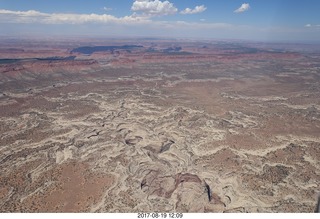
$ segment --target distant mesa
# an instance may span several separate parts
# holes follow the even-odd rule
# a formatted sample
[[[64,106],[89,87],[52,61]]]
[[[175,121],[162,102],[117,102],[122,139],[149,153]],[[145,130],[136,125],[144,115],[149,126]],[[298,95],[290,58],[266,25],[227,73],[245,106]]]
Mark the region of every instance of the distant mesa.
[[[74,48],[76,49],[71,50],[71,53],[80,53],[88,55],[90,55],[95,52],[102,52],[118,50],[130,50],[139,48],[143,48],[143,46],[135,45],[125,45],[123,46],[95,46],[91,47],[89,46]]]
[[[77,56],[60,57],[56,56],[54,57],[38,58],[30,58],[14,59],[0,59],[0,64],[9,64],[18,62],[27,61],[73,61],[76,57]]]
[[[163,51],[168,53],[171,52],[177,52],[181,51],[182,47],[170,47],[166,49]]]

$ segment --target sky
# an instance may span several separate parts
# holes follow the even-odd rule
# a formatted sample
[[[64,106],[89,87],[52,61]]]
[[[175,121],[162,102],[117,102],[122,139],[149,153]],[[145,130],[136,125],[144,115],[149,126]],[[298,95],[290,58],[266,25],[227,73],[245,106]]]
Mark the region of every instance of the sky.
[[[320,41],[320,0],[314,0],[53,0],[0,0],[0,35],[27,36],[55,35],[60,36],[83,36],[124,37],[156,37],[179,38],[220,39],[236,39],[266,41],[285,41],[296,42]]]

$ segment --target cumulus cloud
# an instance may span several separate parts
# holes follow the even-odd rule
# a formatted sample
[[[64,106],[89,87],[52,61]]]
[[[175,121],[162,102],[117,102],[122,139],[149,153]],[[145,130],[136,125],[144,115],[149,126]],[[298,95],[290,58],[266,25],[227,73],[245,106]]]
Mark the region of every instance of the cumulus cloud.
[[[202,22],[168,21],[152,21],[147,17],[134,15],[122,17],[116,17],[111,15],[105,14],[82,14],[60,13],[44,13],[37,11],[33,10],[25,11],[18,11],[4,10],[0,9],[0,23],[23,24],[30,24],[36,26],[32,24],[90,24],[94,23],[99,24],[112,24],[118,25],[125,24],[129,27],[138,27],[149,28],[153,31],[156,29],[161,30],[165,29],[179,33],[179,30],[198,30],[205,29],[203,30],[211,29],[209,30],[218,29],[228,29],[234,26],[223,23],[202,23],[206,19],[201,19]]]
[[[239,8],[234,11],[236,13],[242,13],[250,9],[250,7],[249,3],[243,3]]]
[[[203,22],[204,20],[196,22],[176,21],[166,21],[152,20],[144,16],[139,17],[135,16],[117,17],[105,14],[89,14],[45,13],[33,10],[27,11],[0,10],[0,23],[1,35],[6,34],[28,33],[31,35],[47,34],[76,35],[81,35],[90,33],[93,36],[97,35],[102,36],[136,36],[175,37],[180,37],[223,38],[228,38],[236,36],[242,39],[259,39],[265,37],[265,32],[262,32],[252,27],[242,26],[225,23],[219,23]],[[296,34],[290,34],[290,36],[296,36]],[[59,27],[54,25],[59,23]],[[81,26],[76,25],[81,23]],[[51,24],[49,25],[42,25],[44,24]],[[55,28],[58,27],[59,31]],[[282,29],[278,31],[284,31]]]
[[[200,13],[204,12],[207,8],[203,5],[199,5],[201,6],[197,6],[193,9],[187,8],[180,12],[182,14],[193,14]]]
[[[132,5],[131,10],[135,12],[140,12],[148,16],[159,16],[175,14],[178,10],[172,3],[168,1],[152,0],[135,0]]]
[[[137,23],[150,22],[146,17],[130,16],[121,17],[119,18],[111,15],[105,14],[83,14],[61,13],[44,13],[37,11],[33,10],[25,11],[16,11],[6,10],[0,9],[0,23],[33,23],[56,24],[73,24],[96,23]]]

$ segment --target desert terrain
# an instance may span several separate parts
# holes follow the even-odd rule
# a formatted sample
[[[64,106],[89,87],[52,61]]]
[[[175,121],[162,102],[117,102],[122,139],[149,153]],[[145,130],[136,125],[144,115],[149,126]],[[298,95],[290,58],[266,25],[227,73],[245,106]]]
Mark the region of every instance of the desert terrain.
[[[284,44],[238,41],[150,39],[9,39],[0,38],[0,212],[314,212],[317,194],[320,189],[320,45]]]

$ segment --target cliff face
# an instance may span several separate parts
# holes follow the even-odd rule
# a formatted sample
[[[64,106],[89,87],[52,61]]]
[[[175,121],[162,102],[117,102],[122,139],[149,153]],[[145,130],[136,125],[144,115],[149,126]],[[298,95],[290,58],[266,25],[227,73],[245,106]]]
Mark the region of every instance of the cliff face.
[[[94,60],[55,60],[51,61],[47,60],[33,60],[35,61],[29,60],[25,61],[17,61],[11,64],[0,64],[0,79],[2,82],[19,79],[27,79],[31,80],[37,77],[43,78],[48,77],[55,77],[61,74],[67,73],[68,74],[75,74],[88,70],[98,68],[98,62]]]

